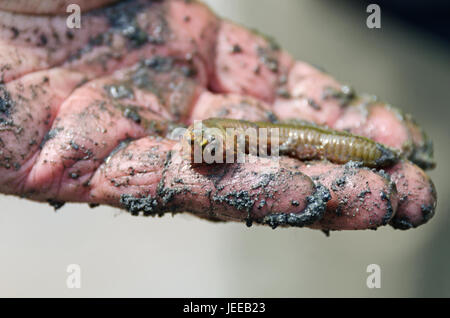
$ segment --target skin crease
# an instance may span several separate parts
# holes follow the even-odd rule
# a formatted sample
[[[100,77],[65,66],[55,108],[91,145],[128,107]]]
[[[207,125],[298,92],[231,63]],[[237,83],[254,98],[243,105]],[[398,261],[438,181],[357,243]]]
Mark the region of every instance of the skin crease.
[[[427,222],[434,213],[436,202],[434,186],[423,170],[407,159],[414,160],[423,168],[433,167],[430,143],[411,119],[387,104],[356,94],[349,87],[343,87],[327,74],[303,62],[295,61],[271,40],[227,21],[222,21],[200,2],[179,0],[155,1],[133,0],[85,12],[82,17],[86,27],[68,32],[63,16],[28,16],[29,10],[6,1],[0,9],[3,24],[0,31],[0,192],[39,201],[46,201],[58,208],[65,202],[84,202],[92,204],[106,204],[126,209],[132,214],[159,215],[168,212],[188,212],[213,221],[235,221],[266,224],[273,227],[294,226],[326,230],[374,229],[387,224],[400,229],[413,228]],[[247,156],[244,163],[194,165],[182,155],[182,144],[168,135],[176,127],[186,127],[195,121],[213,117],[272,122],[303,120],[364,136],[400,151],[403,159],[393,167],[369,169],[355,162],[339,165],[324,161],[302,161],[289,157],[267,158]],[[60,13],[63,0],[54,6],[48,2],[33,10],[37,14]],[[104,5],[104,1],[90,1],[85,10]]]

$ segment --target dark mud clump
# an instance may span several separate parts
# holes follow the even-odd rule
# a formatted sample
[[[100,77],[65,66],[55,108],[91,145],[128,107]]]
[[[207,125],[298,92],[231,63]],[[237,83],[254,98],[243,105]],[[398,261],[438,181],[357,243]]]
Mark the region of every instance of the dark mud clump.
[[[213,201],[227,204],[239,210],[249,212],[254,207],[255,201],[251,196],[248,191],[240,190],[242,191],[232,191],[224,195],[215,195],[212,197]]]
[[[406,230],[410,229],[414,227],[410,220],[407,218],[405,217],[401,217],[403,218],[394,218],[391,222],[390,224],[393,228],[401,230]]]
[[[337,100],[339,104],[343,107],[348,105],[354,100],[356,96],[355,92],[352,87],[346,85],[342,85],[340,89],[337,89],[333,87],[325,87],[322,94],[322,99],[325,100],[329,99],[333,99]]]
[[[270,214],[264,217],[260,223],[269,225],[274,229],[279,226],[287,226],[302,227],[313,224],[315,222],[321,219],[326,209],[326,203],[331,199],[331,195],[329,191],[325,186],[318,184],[316,187],[316,192],[312,195],[307,197],[308,204],[304,210],[300,213],[282,213]]]
[[[431,219],[434,215],[435,207],[435,205],[431,204],[422,204],[421,206],[421,210],[424,222],[426,222]]]
[[[399,158],[398,154],[394,151],[389,149],[382,145],[378,144],[377,145],[377,149],[380,151],[381,155],[375,162],[377,166],[390,166],[398,162]]]
[[[61,208],[65,205],[65,202],[64,201],[60,201],[52,199],[48,199],[47,201],[49,204],[49,205],[53,207],[55,211],[59,210]]]
[[[124,111],[124,117],[128,118],[129,119],[138,124],[142,123],[141,122],[141,117],[137,110],[131,107],[127,107]]]
[[[134,0],[127,1],[122,1],[103,10],[113,30],[123,35],[129,42],[133,48],[138,48],[147,43],[156,44],[165,44],[168,30],[168,24],[163,15],[158,13],[156,25],[150,34],[139,26],[136,18],[138,14],[154,4],[162,1],[151,1],[144,3]]]
[[[331,189],[335,192],[339,191],[339,189],[344,187],[346,183],[346,177],[345,175],[337,178],[332,182]]]
[[[130,194],[122,194],[120,198],[120,202],[123,207],[133,215],[137,216],[141,212],[143,212],[144,216],[152,216],[158,214],[157,205],[158,207],[158,202],[155,198],[151,196],[141,197],[135,197]]]
[[[390,198],[391,192],[392,191],[397,191],[392,189],[396,189],[392,187],[393,183],[391,183],[391,187],[390,188],[389,193],[382,191],[380,195],[381,195],[382,200],[385,200],[387,205],[387,210],[382,220],[382,225],[385,225],[389,223],[394,214],[394,210],[393,210]]]
[[[364,166],[362,162],[358,161],[349,161],[344,165],[345,173],[349,173],[349,175],[353,175],[357,170],[355,169],[363,168]]]
[[[4,84],[0,84],[0,114],[5,114],[3,115],[9,116],[15,104],[15,103],[11,98],[10,94],[6,89],[5,85]]]

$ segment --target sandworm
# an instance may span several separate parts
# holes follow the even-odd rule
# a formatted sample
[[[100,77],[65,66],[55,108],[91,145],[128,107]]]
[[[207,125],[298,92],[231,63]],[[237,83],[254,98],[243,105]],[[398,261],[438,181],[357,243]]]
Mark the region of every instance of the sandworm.
[[[256,154],[260,155],[263,144],[265,153],[269,155],[274,143],[278,143],[278,154],[288,156],[302,160],[328,160],[334,163],[342,164],[352,161],[358,161],[368,167],[379,168],[392,165],[399,160],[399,154],[394,150],[367,138],[342,131],[335,131],[327,128],[304,122],[286,123],[252,122],[241,120],[214,118],[201,121],[201,126],[190,125],[184,139],[188,138],[192,153],[196,144],[203,149],[214,141],[220,140],[223,147],[229,148],[227,141],[232,136],[233,153],[237,151],[237,136],[244,134],[245,142],[245,153],[250,153],[251,149],[256,150]],[[255,137],[253,149],[251,142],[251,131]],[[264,138],[262,144],[260,138]],[[226,154],[226,148],[222,151]],[[199,126],[201,131],[197,131]]]

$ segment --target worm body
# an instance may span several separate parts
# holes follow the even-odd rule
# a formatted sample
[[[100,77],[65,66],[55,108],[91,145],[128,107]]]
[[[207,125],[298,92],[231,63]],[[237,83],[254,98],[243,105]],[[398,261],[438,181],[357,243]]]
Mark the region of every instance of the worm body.
[[[383,167],[391,165],[399,160],[398,154],[389,148],[364,137],[340,131],[336,131],[304,122],[286,123],[253,122],[241,120],[214,118],[201,121],[201,135],[193,126],[189,126],[188,133],[192,149],[196,144],[203,149],[214,141],[220,140],[224,155],[230,148],[229,144],[233,145],[232,153],[238,151],[237,140],[241,135],[245,143],[245,153],[261,154],[263,147],[266,154],[270,155],[276,145],[280,155],[284,155],[303,160],[319,160],[326,159],[332,162],[342,164],[352,161],[359,161],[368,167]]]

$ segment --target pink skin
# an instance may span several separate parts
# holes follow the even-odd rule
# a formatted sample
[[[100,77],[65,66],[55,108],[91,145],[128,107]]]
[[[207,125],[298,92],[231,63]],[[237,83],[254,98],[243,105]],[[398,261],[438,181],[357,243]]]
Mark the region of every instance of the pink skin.
[[[0,28],[0,76],[4,82],[0,88],[2,110],[0,117],[0,191],[39,201],[47,200],[106,204],[152,215],[167,212],[187,212],[215,221],[250,221],[277,226],[309,226],[316,229],[335,230],[372,229],[389,223],[398,228],[415,227],[426,222],[433,215],[436,199],[432,182],[421,169],[405,160],[383,173],[349,164],[341,166],[322,161],[307,164],[291,158],[246,158],[254,161],[238,164],[192,165],[182,157],[180,143],[165,137],[174,123],[189,124],[196,120],[217,117],[265,121],[302,119],[363,135],[400,150],[407,154],[425,143],[418,127],[384,103],[369,103],[363,98],[349,99],[350,107],[340,97],[328,95],[330,88],[338,91],[342,86],[328,75],[303,62],[294,62],[287,53],[278,49],[262,37],[230,22],[221,21],[201,3],[169,0],[142,7],[135,17],[136,24],[148,35],[161,41],[137,43],[110,26],[102,11],[84,13],[93,26],[81,29],[68,36],[61,17],[43,18],[0,12],[5,25]],[[101,33],[109,40],[91,44]],[[38,27],[37,34],[30,34],[24,26]],[[55,31],[64,45],[57,44],[57,37],[48,34]],[[111,85],[122,88],[111,93]],[[59,10],[50,6],[40,10]]]
[[[320,124],[332,127],[337,120],[342,115],[343,109],[335,100],[323,100],[322,96],[324,91],[328,87],[332,87],[339,90],[340,86],[334,79],[318,70],[312,66],[303,62],[296,62],[289,75],[287,84],[287,88],[290,98],[278,97],[274,105],[274,110],[280,119],[295,119],[300,118]]]
[[[333,127],[339,130],[346,130],[352,133],[365,136],[396,149],[407,151],[412,141],[408,128],[404,122],[398,117],[396,113],[389,108],[384,104],[377,103],[366,107],[355,107],[356,109],[349,108],[339,120],[335,124]],[[395,139],[391,138],[393,134],[397,137]]]

